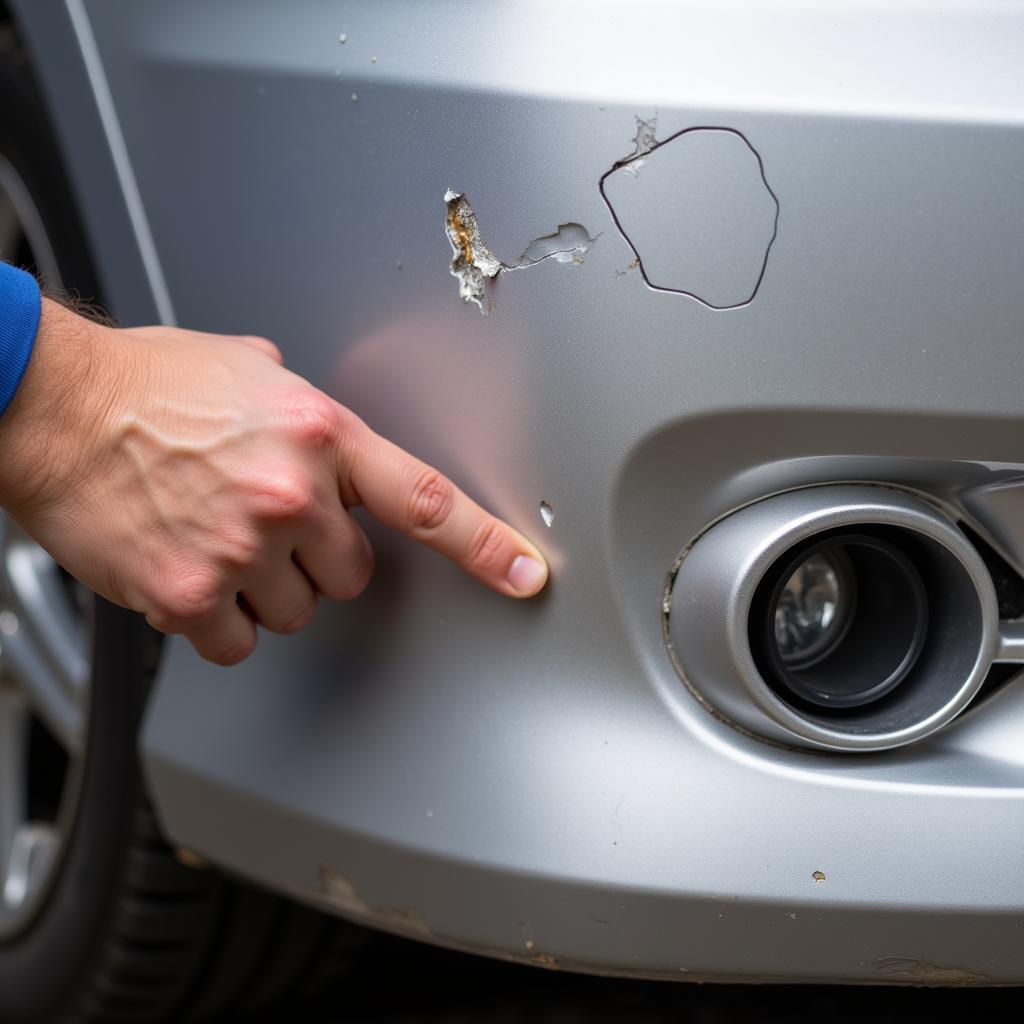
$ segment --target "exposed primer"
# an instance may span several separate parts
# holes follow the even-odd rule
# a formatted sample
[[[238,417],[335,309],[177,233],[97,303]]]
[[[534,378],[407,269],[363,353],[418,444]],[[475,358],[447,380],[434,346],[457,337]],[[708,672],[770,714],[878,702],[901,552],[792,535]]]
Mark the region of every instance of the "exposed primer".
[[[459,282],[459,293],[463,302],[475,302],[485,316],[490,310],[486,284],[501,273],[528,268],[549,260],[565,264],[581,264],[585,255],[596,240],[581,224],[570,222],[560,224],[554,233],[537,238],[529,243],[518,260],[508,263],[501,261],[483,240],[475,214],[465,194],[451,189],[443,195],[447,210],[445,228],[453,255],[449,271]]]
[[[584,256],[595,240],[581,224],[571,222],[559,225],[556,232],[532,241],[515,264],[503,268],[508,270],[529,267],[548,259],[561,263],[582,264]]]
[[[644,164],[646,156],[659,146],[656,136],[657,120],[657,115],[652,116],[649,120],[645,120],[635,115],[637,128],[633,139],[634,145],[634,150],[620,161],[622,167],[635,177],[638,171]]]

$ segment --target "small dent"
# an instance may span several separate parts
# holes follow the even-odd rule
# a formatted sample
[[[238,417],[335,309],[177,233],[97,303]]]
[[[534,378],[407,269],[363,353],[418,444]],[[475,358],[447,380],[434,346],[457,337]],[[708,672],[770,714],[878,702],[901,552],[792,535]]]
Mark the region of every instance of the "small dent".
[[[546,527],[550,528],[553,524],[555,517],[555,512],[553,507],[547,500],[542,500],[539,505],[540,513],[543,522]]]
[[[820,870],[815,870],[812,874],[812,878],[814,882],[819,884],[825,882],[826,876],[824,872]]]

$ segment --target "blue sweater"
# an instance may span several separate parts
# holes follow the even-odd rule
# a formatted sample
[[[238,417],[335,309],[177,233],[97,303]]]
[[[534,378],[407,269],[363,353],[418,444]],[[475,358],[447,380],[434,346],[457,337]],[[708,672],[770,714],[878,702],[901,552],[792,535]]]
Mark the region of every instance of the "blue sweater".
[[[0,261],[0,416],[7,409],[17,390],[28,366],[40,320],[42,298],[34,276]]]

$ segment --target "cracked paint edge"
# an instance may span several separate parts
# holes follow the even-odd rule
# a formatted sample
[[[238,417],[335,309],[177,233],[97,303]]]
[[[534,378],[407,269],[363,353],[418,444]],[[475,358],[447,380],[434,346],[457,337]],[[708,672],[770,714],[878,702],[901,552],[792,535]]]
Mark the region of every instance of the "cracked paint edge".
[[[601,197],[618,231],[634,254],[636,264],[647,287],[654,292],[684,295],[715,311],[725,311],[743,308],[751,304],[756,297],[766,272],[769,256],[777,237],[780,208],[778,197],[768,182],[762,157],[744,133],[737,129],[718,125],[698,125],[680,130],[658,142],[654,135],[658,118],[645,121],[637,116],[637,131],[634,138],[635,148],[634,152],[616,162],[600,177],[598,185]],[[750,296],[742,302],[725,305],[714,305],[692,291],[656,285],[649,279],[641,255],[625,230],[605,190],[605,181],[620,169],[635,175],[646,158],[664,146],[686,135],[695,132],[718,132],[730,134],[741,140],[755,157],[762,182],[775,206],[772,234],[766,246],[760,270]]]

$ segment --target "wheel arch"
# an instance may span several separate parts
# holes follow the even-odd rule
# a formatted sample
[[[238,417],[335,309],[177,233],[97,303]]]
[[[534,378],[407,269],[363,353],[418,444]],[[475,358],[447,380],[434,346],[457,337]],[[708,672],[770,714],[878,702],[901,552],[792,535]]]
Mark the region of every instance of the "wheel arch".
[[[102,61],[90,36],[83,39],[83,26],[88,32],[88,19],[80,0],[41,5],[30,0],[0,0],[0,25],[13,30],[37,87],[43,112],[58,143],[64,167],[82,223],[102,297],[112,313],[123,322],[157,322],[168,303],[159,301],[160,281],[156,288],[139,237],[138,214],[133,218],[110,140],[110,118],[117,118],[111,104],[105,122],[96,88],[97,62],[102,76]],[[94,66],[90,74],[88,53]]]

